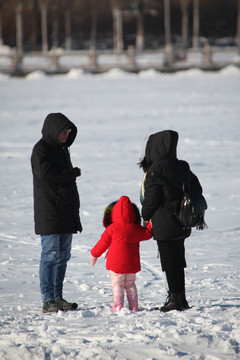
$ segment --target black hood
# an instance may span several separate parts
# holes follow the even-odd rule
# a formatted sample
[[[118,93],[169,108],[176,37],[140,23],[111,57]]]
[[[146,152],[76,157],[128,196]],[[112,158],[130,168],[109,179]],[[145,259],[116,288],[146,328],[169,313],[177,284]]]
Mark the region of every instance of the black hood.
[[[67,147],[71,146],[75,139],[77,134],[77,128],[66,116],[61,113],[52,113],[48,114],[44,122],[42,130],[43,140],[50,144],[56,144],[58,143],[57,139],[59,134],[64,130],[67,129],[71,129],[71,132],[70,132],[66,142],[63,145]]]
[[[158,160],[163,160],[177,157],[177,152],[178,134],[177,132],[170,130],[166,130],[151,135],[148,140],[147,143],[146,147],[145,154],[146,161],[149,167],[153,162],[154,162]]]

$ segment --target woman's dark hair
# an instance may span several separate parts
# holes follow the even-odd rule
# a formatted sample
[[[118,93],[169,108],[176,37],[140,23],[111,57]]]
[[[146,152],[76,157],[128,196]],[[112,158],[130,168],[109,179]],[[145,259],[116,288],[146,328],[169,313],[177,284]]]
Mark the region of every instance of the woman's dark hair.
[[[146,172],[149,166],[148,166],[145,156],[139,161],[139,163],[138,164],[140,168],[142,168],[144,172]]]

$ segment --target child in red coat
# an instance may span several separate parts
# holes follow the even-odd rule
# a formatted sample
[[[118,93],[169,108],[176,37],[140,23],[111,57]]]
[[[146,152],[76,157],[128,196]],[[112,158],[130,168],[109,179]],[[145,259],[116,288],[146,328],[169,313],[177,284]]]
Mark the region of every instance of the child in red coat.
[[[107,227],[101,238],[93,248],[91,251],[91,264],[94,265],[98,257],[99,257],[108,249],[107,255],[106,268],[111,271],[111,277],[113,289],[114,301],[114,305],[111,311],[119,311],[123,307],[124,301],[124,289],[126,292],[130,310],[137,312],[138,310],[138,299],[137,290],[135,282],[137,272],[141,271],[139,248],[139,242],[143,240],[149,240],[152,236],[151,225],[150,221],[146,228],[136,223],[136,217],[134,209],[130,199],[126,196],[122,196],[114,206],[112,210],[111,219],[112,223]]]

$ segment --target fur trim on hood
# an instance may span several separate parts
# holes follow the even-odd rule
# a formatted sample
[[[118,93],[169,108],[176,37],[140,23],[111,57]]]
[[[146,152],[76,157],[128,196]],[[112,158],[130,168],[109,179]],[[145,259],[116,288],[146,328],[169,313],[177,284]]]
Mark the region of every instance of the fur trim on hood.
[[[110,203],[106,208],[103,215],[103,226],[106,228],[110,225],[112,224],[112,215],[113,209],[118,202],[119,201],[113,201],[115,202]],[[139,224],[141,223],[141,219],[140,212],[136,204],[132,203],[131,202],[134,211],[135,217],[134,223]],[[130,198],[126,197],[124,198],[128,198],[128,199]],[[124,197],[123,195],[122,199]]]

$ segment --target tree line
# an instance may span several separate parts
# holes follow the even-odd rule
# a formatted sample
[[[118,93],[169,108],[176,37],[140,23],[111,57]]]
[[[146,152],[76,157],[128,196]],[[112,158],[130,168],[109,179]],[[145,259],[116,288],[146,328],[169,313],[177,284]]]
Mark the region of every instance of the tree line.
[[[19,53],[38,50],[45,52],[53,48],[61,47],[70,50],[87,49],[93,47],[97,49],[113,49],[117,52],[121,52],[130,45],[139,50],[164,46],[170,49],[173,45],[183,48],[193,47],[197,48],[205,41],[216,43],[220,38],[223,46],[223,39],[228,44],[240,45],[238,40],[240,36],[240,0],[114,0],[0,0],[0,45],[8,45],[12,47],[16,47]]]

